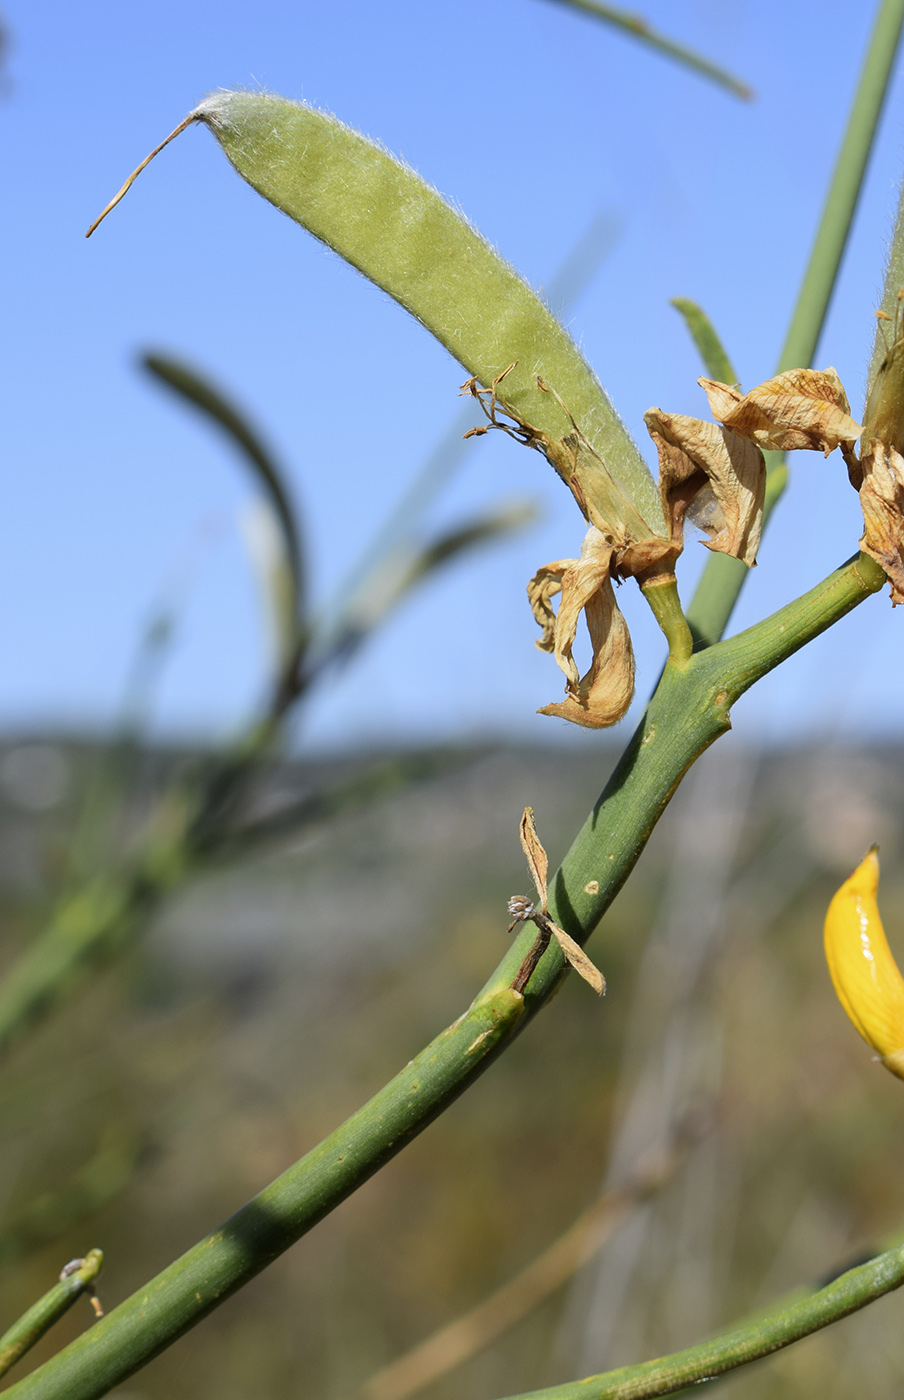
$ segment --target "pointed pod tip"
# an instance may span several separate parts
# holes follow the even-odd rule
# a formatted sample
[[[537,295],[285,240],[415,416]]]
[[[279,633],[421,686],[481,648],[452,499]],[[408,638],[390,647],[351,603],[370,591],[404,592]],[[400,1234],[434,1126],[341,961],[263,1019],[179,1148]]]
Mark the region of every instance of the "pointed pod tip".
[[[189,113],[164,140],[157,145],[133,171],[116,194],[90,226],[86,232],[85,237],[89,239],[109,213],[120,203],[137,177],[155,157],[162,150],[191,124],[195,121],[202,119],[200,115],[200,108],[196,108],[193,112]]]
[[[880,873],[879,852],[878,844],[874,843],[869,849],[860,864],[851,875],[846,883],[852,893],[867,893],[875,896],[878,886]]]

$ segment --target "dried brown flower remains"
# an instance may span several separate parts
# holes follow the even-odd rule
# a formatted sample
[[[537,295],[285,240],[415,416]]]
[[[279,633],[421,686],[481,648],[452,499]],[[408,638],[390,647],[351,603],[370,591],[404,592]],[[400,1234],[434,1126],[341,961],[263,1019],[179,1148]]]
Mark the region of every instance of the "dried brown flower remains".
[[[521,818],[519,836],[537,893],[538,907],[525,896],[514,896],[508,902],[508,911],[512,917],[509,932],[520,922],[533,921],[539,929],[539,937],[525,959],[513,985],[515,990],[522,992],[551,938],[555,939],[568,962],[600,996],[605,990],[605,979],[580,946],[547,915],[548,893],[547,888],[548,858],[536,831],[533,809],[526,806]]]
[[[715,423],[651,407],[644,418],[659,457],[659,490],[668,536],[653,529],[620,487],[562,404],[570,429],[556,441],[517,420],[501,421],[495,391],[504,374],[486,392],[471,380],[462,388],[480,401],[490,423],[543,452],[572,491],[588,525],[578,558],[557,559],[538,570],[528,585],[529,602],[542,632],[537,647],[553,654],[566,679],[565,699],[544,706],[539,713],[558,716],[587,727],[609,727],[625,714],[634,692],[634,657],[627,625],[616,601],[614,583],[633,576],[644,588],[655,582],[674,584],[674,563],[684,547],[684,524],[688,518],[704,532],[706,546],[754,566],[761,537],[766,481],[764,450],[842,450],[853,485],[859,490],[866,525],[861,545],[889,573],[893,603],[904,602],[904,336],[897,338],[882,363],[866,410],[861,459],[854,449],[862,429],[851,416],[847,396],[835,370],[790,369],[743,394],[737,387],[701,377]],[[573,654],[581,612],[585,618],[591,645],[591,664],[582,676]]]

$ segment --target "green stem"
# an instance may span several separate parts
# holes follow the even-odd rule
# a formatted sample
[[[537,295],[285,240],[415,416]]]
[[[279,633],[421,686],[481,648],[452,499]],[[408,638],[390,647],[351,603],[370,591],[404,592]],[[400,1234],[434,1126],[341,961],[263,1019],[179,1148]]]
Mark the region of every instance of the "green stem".
[[[725,69],[709,60],[697,52],[653,30],[643,18],[626,10],[598,0],[560,0],[560,1],[614,26],[724,87],[734,95],[744,100],[750,100],[754,95],[752,89]]]
[[[510,1398],[513,1400],[640,1400],[670,1394],[715,1377],[778,1350],[853,1313],[904,1284],[904,1247],[899,1246],[846,1273],[819,1291],[712,1340],[665,1357],[584,1379]]]
[[[777,371],[811,364],[816,351],[846,245],[890,81],[904,22],[904,0],[881,1],[813,248],[778,363]]]
[[[811,365],[822,331],[863,182],[904,24],[904,0],[883,0],[880,5],[817,234],[776,370]],[[746,571],[727,556],[714,556],[708,563],[687,612],[689,624],[700,645],[710,645],[722,636],[746,577]],[[767,453],[767,503],[764,524],[783,491],[788,478],[783,454]]]
[[[140,916],[146,913],[184,873],[194,854],[177,836],[172,841],[152,843],[143,860],[120,871],[95,877],[74,894],[61,899],[49,923],[13,965],[0,984],[0,1054],[6,1051],[31,1027],[43,1018],[71,991],[89,967],[101,965],[110,958],[130,934]]]
[[[693,638],[680,602],[675,575],[659,576],[641,584],[641,590],[669,644],[669,661],[683,668],[693,652]]]
[[[533,927],[524,927],[472,1006],[356,1114],[222,1226],[162,1272],[91,1330],[7,1393],[24,1400],[91,1400],[106,1393],[182,1335],[310,1229],[418,1134],[482,1072],[551,996],[565,970],[564,958],[553,940],[534,971],[522,997],[511,985],[534,939]],[[730,724],[730,704],[759,678],[882,586],[885,573],[869,558],[862,556],[842,567],[811,592],[743,634],[690,659],[682,669],[669,665],[637,733],[551,884],[550,916],[583,944],[623,884],[686,769]]]
[[[673,298],[670,303],[682,316],[699,352],[708,376],[725,384],[734,385],[739,381],[734,367],[714,327],[706,314],[698,304],[687,298]]]
[[[103,1253],[95,1248],[87,1255],[78,1268],[67,1274],[0,1337],[0,1376],[4,1376],[16,1362],[41,1339],[44,1335],[86,1291],[93,1292],[92,1283],[102,1267]]]
[[[104,964],[133,932],[139,920],[215,848],[225,812],[234,801],[255,761],[271,748],[280,731],[281,712],[275,711],[250,729],[231,752],[215,756],[160,800],[145,830],[138,855],[124,861],[119,869],[99,874],[76,890],[60,899],[48,923],[0,980],[0,1056],[63,999],[89,967]]]

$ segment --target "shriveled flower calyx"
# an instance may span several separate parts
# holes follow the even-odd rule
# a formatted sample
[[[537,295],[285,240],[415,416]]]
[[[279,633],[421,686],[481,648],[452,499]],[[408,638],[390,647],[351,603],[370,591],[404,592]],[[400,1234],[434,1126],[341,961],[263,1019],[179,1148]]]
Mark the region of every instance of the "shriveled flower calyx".
[[[669,570],[674,566],[675,551],[670,541],[649,524],[636,504],[609,471],[605,463],[582,432],[556,391],[538,377],[537,387],[559,403],[565,431],[561,437],[553,437],[514,416],[512,409],[500,406],[500,387],[515,365],[511,365],[483,390],[472,377],[461,386],[461,391],[477,399],[488,420],[486,424],[470,429],[465,437],[482,435],[493,429],[502,430],[520,442],[542,452],[571,491],[588,525],[595,526],[609,541],[614,560],[612,575],[622,578],[639,575],[661,566]]]
[[[716,551],[731,554],[751,567],[755,564],[760,540],[765,492],[765,460],[758,446],[723,426],[683,415],[668,414],[654,407],[643,416],[659,455],[659,490],[673,545],[682,549],[684,520],[690,509],[692,520],[710,537],[703,542]]]
[[[489,424],[472,429],[466,437],[498,428],[542,452],[569,486],[589,526],[579,557],[552,561],[537,572],[528,586],[529,601],[543,633],[537,647],[553,654],[567,681],[565,698],[538,711],[591,728],[610,727],[625,714],[634,693],[634,659],[627,626],[615,600],[613,582],[636,576],[643,586],[662,579],[674,585],[674,564],[683,547],[682,526],[690,502],[703,506],[701,526],[710,536],[710,547],[754,562],[760,529],[765,468],[760,450],[714,425],[652,411],[660,454],[660,494],[668,533],[655,531],[610,473],[554,390],[538,379],[538,387],[558,400],[570,429],[556,440],[514,417],[509,409],[500,407],[497,391],[509,368],[486,391],[471,378],[461,388],[480,402]],[[581,612],[585,614],[592,654],[590,667],[582,676],[572,653]],[[557,614],[551,601],[559,595]]]
[[[528,599],[543,634],[536,644],[543,651],[552,652],[567,681],[565,700],[544,706],[538,713],[562,717],[588,728],[610,727],[625,714],[634,692],[634,657],[627,626],[615,599],[612,579],[614,543],[592,525],[584,538],[580,558],[557,560],[541,568],[528,584]],[[581,677],[572,653],[580,613],[584,611],[593,650],[590,669]],[[557,614],[552,608],[551,598],[562,594]]]
[[[895,447],[874,438],[868,443],[859,463],[860,480],[859,493],[865,528],[860,543],[860,548],[878,562],[890,580],[892,605],[904,604],[904,458]]]
[[[743,395],[734,387],[702,377],[697,381],[707,394],[713,417],[740,436],[755,442],[764,449],[785,451],[801,449],[821,450],[827,455],[838,446],[848,450],[860,435],[860,426],[851,418],[847,396],[834,368],[818,371],[802,368],[785,371]]]
[[[896,323],[894,339],[878,365],[865,407],[860,460],[849,464],[850,481],[859,492],[865,527],[859,546],[884,569],[890,580],[892,605],[904,603],[904,337],[898,336]],[[882,313],[876,313],[883,320],[890,319]],[[904,297],[903,291],[899,296],[899,308]]]
[[[557,400],[563,412],[564,435],[556,439],[521,420],[500,405],[497,392],[513,365],[484,390],[471,378],[461,389],[479,401],[489,423],[472,429],[466,436],[480,435],[495,427],[543,453],[571,490],[589,526],[579,558],[558,559],[540,569],[528,585],[529,600],[543,634],[537,645],[542,650],[552,652],[567,681],[565,700],[545,706],[539,713],[561,717],[588,728],[610,727],[622,717],[631,702],[634,684],[634,661],[628,629],[614,598],[613,580],[664,573],[670,576],[678,551],[671,539],[653,529],[592,447],[555,391],[538,378],[537,386]],[[572,654],[580,615],[584,611],[593,652],[590,667],[582,677]],[[560,594],[558,614],[550,601]]]

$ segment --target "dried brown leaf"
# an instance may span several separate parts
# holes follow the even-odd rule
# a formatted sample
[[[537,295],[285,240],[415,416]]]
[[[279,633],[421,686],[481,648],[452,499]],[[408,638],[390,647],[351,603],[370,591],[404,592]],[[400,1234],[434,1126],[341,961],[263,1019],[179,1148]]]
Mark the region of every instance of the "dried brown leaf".
[[[606,986],[605,978],[577,943],[563,930],[550,920],[547,920],[548,926],[556,939],[566,959],[579,975],[600,995],[604,993]]]
[[[519,832],[521,843],[537,893],[541,911],[545,914],[547,906],[547,888],[548,858],[536,832],[533,808],[526,807],[522,815]]]
[[[861,427],[851,418],[847,398],[836,371],[831,367],[823,371],[802,368],[785,371],[742,396],[733,387],[705,378],[697,380],[707,395],[713,416],[740,436],[755,441],[763,448],[783,451],[801,449],[822,450],[827,456],[835,447],[857,440]]]
[[[765,486],[765,461],[759,447],[725,427],[683,415],[668,414],[655,407],[645,414],[645,422],[659,454],[659,489],[674,546],[681,548],[685,515],[690,509],[696,524],[711,538],[703,542],[711,549],[741,558],[751,568],[755,563],[761,533]],[[705,503],[705,510],[692,509]]]
[[[904,457],[896,449],[874,439],[869,445],[870,449],[861,459],[863,478],[859,494],[864,517],[865,531],[860,543],[861,549],[879,563],[889,577],[892,604],[904,603]]]

